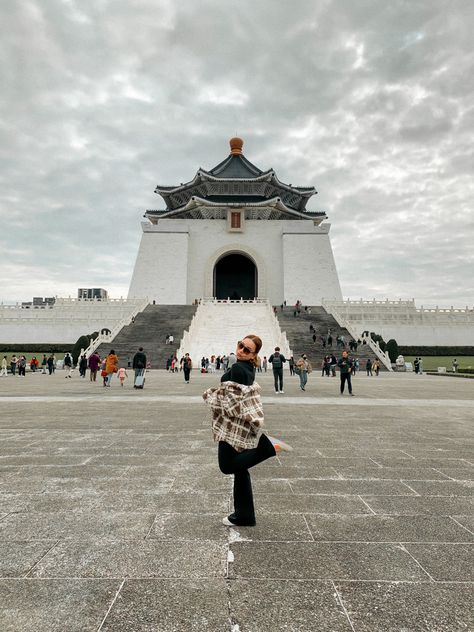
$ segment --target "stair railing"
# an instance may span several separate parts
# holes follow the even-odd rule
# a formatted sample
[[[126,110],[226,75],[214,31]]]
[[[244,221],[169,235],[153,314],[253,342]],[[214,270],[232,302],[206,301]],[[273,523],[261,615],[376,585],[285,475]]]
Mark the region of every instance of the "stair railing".
[[[123,327],[129,325],[136,316],[136,315],[144,310],[149,303],[149,299],[145,298],[142,302],[137,304],[133,310],[125,317],[118,322],[109,333],[101,333],[94,339],[90,339],[90,345],[83,351],[81,351],[81,355],[85,354],[87,358],[103,343],[111,343],[119,333]]]
[[[334,317],[340,327],[345,328],[354,339],[354,340],[358,340],[361,336],[355,329],[353,325],[342,316],[336,309],[334,304],[323,300],[322,305],[326,311]],[[388,354],[381,349],[379,343],[374,341],[370,336],[362,336],[373,352],[377,356],[387,369],[389,371],[393,371],[391,360]]]

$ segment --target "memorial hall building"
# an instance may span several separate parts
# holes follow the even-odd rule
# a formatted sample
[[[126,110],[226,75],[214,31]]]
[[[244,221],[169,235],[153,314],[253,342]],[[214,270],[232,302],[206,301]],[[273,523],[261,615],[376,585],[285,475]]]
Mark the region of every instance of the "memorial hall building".
[[[165,209],[146,211],[142,228],[143,232],[128,295],[129,299],[148,298],[158,304],[191,304],[198,298],[239,299],[267,298],[271,304],[294,303],[299,300],[306,305],[321,305],[322,300],[341,301],[342,296],[329,235],[330,225],[324,212],[313,212],[306,207],[316,192],[314,186],[295,186],[281,182],[273,169],[261,170],[243,155],[243,140],[233,137],[230,141],[230,154],[214,168],[207,170],[199,168],[193,179],[183,184],[156,187],[155,191],[163,198]]]

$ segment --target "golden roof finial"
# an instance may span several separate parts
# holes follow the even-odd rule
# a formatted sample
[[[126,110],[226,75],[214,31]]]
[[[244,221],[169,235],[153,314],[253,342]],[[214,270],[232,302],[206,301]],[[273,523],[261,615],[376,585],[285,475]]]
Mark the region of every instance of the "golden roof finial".
[[[242,151],[243,143],[244,142],[241,138],[237,137],[232,137],[229,142],[231,150],[231,155],[239,155],[243,153]]]

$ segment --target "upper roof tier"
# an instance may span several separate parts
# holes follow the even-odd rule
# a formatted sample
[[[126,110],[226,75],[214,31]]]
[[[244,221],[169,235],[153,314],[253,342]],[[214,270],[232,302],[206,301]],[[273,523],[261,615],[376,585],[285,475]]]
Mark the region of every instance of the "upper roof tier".
[[[200,168],[192,180],[178,186],[157,186],[155,192],[162,196],[166,204],[166,212],[160,213],[160,217],[187,217],[190,206],[196,207],[195,201],[204,206],[219,204],[225,206],[254,207],[257,201],[259,207],[264,207],[267,200],[269,206],[274,207],[277,199],[282,219],[314,219],[314,213],[308,213],[305,209],[308,200],[317,193],[314,187],[297,187],[280,182],[273,169],[262,171],[245,157],[242,152],[243,142],[241,138],[231,138],[230,143],[231,153],[210,171]],[[325,217],[325,213],[316,213],[320,216]]]

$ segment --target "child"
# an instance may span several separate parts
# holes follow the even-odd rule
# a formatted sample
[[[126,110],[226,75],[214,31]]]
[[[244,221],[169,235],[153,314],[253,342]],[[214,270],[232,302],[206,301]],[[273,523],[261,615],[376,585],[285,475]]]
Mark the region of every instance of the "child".
[[[123,387],[124,385],[125,378],[129,376],[128,375],[125,368],[123,367],[119,368],[119,369],[117,374],[120,381],[121,386]]]

